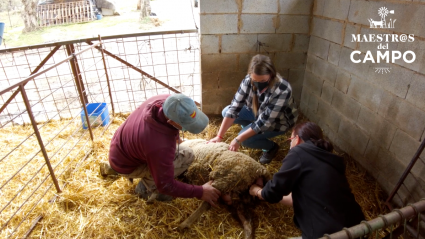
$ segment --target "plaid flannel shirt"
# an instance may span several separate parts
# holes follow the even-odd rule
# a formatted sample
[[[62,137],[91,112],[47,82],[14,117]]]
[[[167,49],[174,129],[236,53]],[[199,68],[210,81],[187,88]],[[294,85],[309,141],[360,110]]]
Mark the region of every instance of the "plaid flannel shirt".
[[[245,104],[248,108],[252,108],[253,95],[257,94],[259,101],[259,107],[256,120],[250,127],[258,134],[267,131],[285,131],[293,126],[297,120],[298,114],[295,102],[292,96],[292,89],[289,83],[279,75],[277,76],[279,80],[273,86],[261,94],[266,94],[261,101],[260,98],[261,95],[258,90],[255,93],[252,88],[250,76],[248,74],[244,79],[240,85],[225,116],[231,118],[237,118],[239,113]]]

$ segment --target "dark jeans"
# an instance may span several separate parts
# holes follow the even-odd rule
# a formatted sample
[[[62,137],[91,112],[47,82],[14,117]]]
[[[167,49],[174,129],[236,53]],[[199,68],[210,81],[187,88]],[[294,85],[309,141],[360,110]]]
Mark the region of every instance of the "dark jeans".
[[[262,149],[266,151],[270,150],[274,146],[274,142],[268,139],[284,134],[286,131],[278,131],[280,132],[272,131],[267,131],[263,133],[254,135],[241,143],[245,147],[257,149]],[[238,118],[235,119],[234,123],[242,126],[242,130],[237,134],[239,135],[246,131],[256,119],[252,110],[245,106],[244,106],[240,112]],[[224,118],[226,113],[230,106],[230,105],[223,109],[222,114]]]

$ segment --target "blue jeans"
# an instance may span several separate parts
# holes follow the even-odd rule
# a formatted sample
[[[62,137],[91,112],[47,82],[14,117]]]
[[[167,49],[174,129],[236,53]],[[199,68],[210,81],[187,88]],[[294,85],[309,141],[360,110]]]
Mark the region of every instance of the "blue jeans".
[[[242,145],[245,147],[257,149],[262,149],[266,151],[270,150],[274,146],[274,142],[268,139],[284,134],[287,131],[278,131],[280,132],[273,131],[267,131],[262,134],[257,134],[253,136],[242,142]],[[252,123],[257,120],[253,112],[249,107],[243,106],[239,114],[238,118],[235,119],[234,123],[242,126],[242,130],[237,134],[239,135],[241,134],[251,127]],[[226,114],[230,106],[230,105],[223,109],[222,114],[224,118]]]

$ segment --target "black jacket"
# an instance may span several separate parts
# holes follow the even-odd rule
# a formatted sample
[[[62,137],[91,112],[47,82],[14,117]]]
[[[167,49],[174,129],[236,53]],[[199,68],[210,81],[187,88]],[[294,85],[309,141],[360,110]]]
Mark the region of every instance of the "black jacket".
[[[301,229],[303,238],[317,238],[322,237],[325,233],[330,234],[342,230],[343,227],[350,227],[360,223],[365,218],[360,207],[355,200],[345,176],[345,165],[342,158],[318,147],[314,145],[310,140],[291,149],[285,158],[279,171],[274,175],[272,180],[268,181],[263,188],[261,195],[267,202],[276,203],[280,201],[284,195],[287,195],[292,192],[294,212],[294,222]]]

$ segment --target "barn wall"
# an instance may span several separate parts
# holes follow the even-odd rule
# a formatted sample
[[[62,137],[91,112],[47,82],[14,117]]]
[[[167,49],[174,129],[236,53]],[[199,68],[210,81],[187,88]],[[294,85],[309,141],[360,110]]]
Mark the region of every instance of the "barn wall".
[[[299,103],[304,75],[309,40],[310,16],[314,0],[269,0],[265,1],[249,0],[201,0],[200,5],[201,60],[202,94],[202,103],[204,112],[211,115],[220,114],[223,108],[230,103],[239,85],[246,74],[249,62],[254,55],[259,53],[269,55],[274,62],[279,73],[290,82],[294,90],[295,99]]]
[[[425,6],[423,1],[377,1],[355,0],[315,0],[314,5],[310,41],[301,100],[301,110],[313,121],[319,123],[328,137],[340,148],[351,155],[375,177],[388,193],[392,190],[425,136],[425,62]],[[393,50],[403,52],[410,50],[416,54],[416,60],[412,63],[407,63],[402,60],[396,60],[393,64],[379,63],[353,63],[349,57],[354,50],[359,50],[363,54],[354,56],[355,60],[363,60],[368,50],[376,57],[380,43],[372,42],[359,42],[353,39],[352,34],[368,35],[373,34],[414,34],[414,42],[389,42],[388,47],[391,55]],[[407,201],[414,201],[424,196],[425,184],[425,153],[422,153],[421,161],[417,164],[401,189],[402,198]],[[394,10],[394,14],[388,14],[386,22],[396,20],[393,28],[371,28],[368,19],[381,20],[377,10],[383,6],[390,10]],[[390,73],[378,73],[376,67],[390,67]],[[407,192],[406,188],[412,191],[412,195]]]

